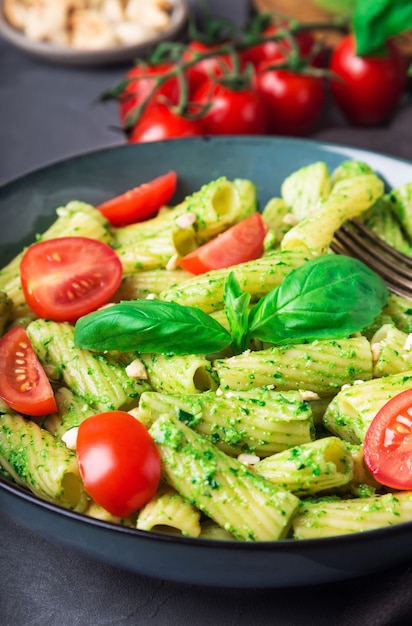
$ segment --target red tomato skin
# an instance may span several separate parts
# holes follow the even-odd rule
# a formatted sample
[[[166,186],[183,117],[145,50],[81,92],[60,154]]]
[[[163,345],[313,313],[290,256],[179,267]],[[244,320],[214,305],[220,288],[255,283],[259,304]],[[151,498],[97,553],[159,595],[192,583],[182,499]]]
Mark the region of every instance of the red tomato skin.
[[[118,99],[119,105],[119,115],[122,125],[126,123],[128,115],[151,94],[151,103],[157,102],[160,95],[174,104],[178,102],[180,90],[178,79],[174,76],[168,79],[155,90],[157,78],[162,76],[175,68],[172,63],[163,63],[155,65],[151,65],[147,63],[143,63],[136,66],[128,71],[125,78],[130,81]]]
[[[406,490],[412,489],[412,388],[398,394],[386,403],[377,414],[368,428],[363,445],[363,451],[365,463],[371,473],[378,482],[393,489]]]
[[[133,129],[128,139],[128,143],[141,143],[202,135],[203,131],[202,127],[197,120],[188,119],[175,113],[165,104],[159,103],[145,110],[142,116]]]
[[[160,208],[168,203],[171,199],[175,192],[177,184],[177,174],[173,170],[167,173],[140,185],[120,195],[110,199],[97,207],[110,223],[113,226],[122,226],[146,220],[156,215]]]
[[[257,89],[266,100],[269,111],[269,134],[296,136],[305,135],[312,130],[324,110],[326,99],[326,90],[322,78],[296,73],[286,70],[265,70],[271,64],[266,62],[260,65],[256,78]]]
[[[193,97],[193,102],[205,105],[210,102],[210,108],[199,120],[206,134],[215,135],[265,135],[268,129],[268,108],[265,100],[259,92],[253,87],[238,89],[233,89],[217,82],[209,81],[202,84],[195,93]]]
[[[330,81],[331,92],[336,103],[349,122],[356,125],[377,125],[387,123],[395,112],[406,84],[406,68],[405,59],[396,44],[392,41],[388,41],[386,45],[386,55],[379,56],[360,57],[356,55],[355,42],[353,35],[348,35],[342,39],[332,54],[330,61],[330,70],[338,77]]]
[[[14,410],[25,415],[37,417],[57,412],[57,407],[52,388],[32,346],[26,331],[21,327],[17,326],[7,332],[0,340],[0,376],[1,384],[0,397]]]
[[[152,438],[144,426],[127,412],[121,411],[111,411],[97,414],[88,418],[79,425],[76,449],[80,473],[85,489],[96,502],[113,515],[120,517],[126,517],[146,504],[156,494],[161,474],[161,464],[159,452]]]
[[[35,314],[40,317],[60,322],[74,322],[80,317],[104,305],[116,291],[121,283],[123,272],[121,262],[116,252],[106,243],[85,237],[62,237],[42,241],[32,245],[26,250],[20,265],[20,278],[26,301]]]
[[[220,235],[201,246],[181,259],[179,263],[180,267],[194,274],[201,274],[213,270],[228,267],[255,259],[261,256],[263,249],[263,244],[267,229],[260,213],[255,213],[231,227]]]
[[[207,58],[201,59],[193,65],[189,67],[185,70],[186,78],[188,82],[189,90],[189,94],[193,94],[201,84],[208,81],[211,76],[222,76],[224,68],[230,71],[234,70],[233,60],[231,54],[224,52],[219,52],[222,48],[222,44],[208,44],[194,40],[189,43],[182,56],[182,63],[190,62],[195,59],[195,55],[201,55],[213,53],[213,56]]]
[[[272,40],[260,43],[245,49],[241,53],[242,66],[244,66],[250,63],[256,68],[264,61],[277,62],[285,61],[291,50],[291,43],[286,39],[280,39],[278,40]],[[296,43],[300,54],[302,58],[308,57],[312,51],[315,44],[315,39],[308,33],[301,32],[295,35]],[[262,31],[262,37],[269,37],[277,34],[281,28],[277,25],[272,25]],[[316,60],[314,64],[318,64]]]

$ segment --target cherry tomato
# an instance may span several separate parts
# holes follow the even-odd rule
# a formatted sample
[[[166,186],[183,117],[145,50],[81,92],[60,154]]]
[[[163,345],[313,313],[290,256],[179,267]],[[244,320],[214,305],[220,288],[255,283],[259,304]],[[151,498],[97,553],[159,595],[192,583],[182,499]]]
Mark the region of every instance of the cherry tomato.
[[[332,95],[338,106],[349,121],[354,124],[363,125],[376,125],[384,123],[390,119],[398,105],[406,83],[406,64],[403,55],[393,41],[388,41],[385,47],[385,53],[381,55],[362,57],[356,55],[355,37],[351,34],[342,39],[332,54],[330,61],[330,70],[338,77],[330,81]]]
[[[139,104],[152,94],[151,102],[156,102],[161,95],[174,104],[178,102],[180,89],[178,79],[174,76],[167,79],[156,89],[156,80],[174,68],[173,63],[164,63],[153,65],[146,63],[140,63],[127,72],[126,76],[126,80],[130,81],[118,99],[119,103],[119,114],[121,122],[125,124],[128,116]]]
[[[257,68],[262,61],[280,62],[286,60],[291,50],[291,42],[286,39],[280,39],[276,40],[270,40],[256,44],[242,51],[241,56],[242,64],[245,65],[249,63],[253,64]],[[311,54],[316,40],[308,33],[303,32],[297,33],[294,37],[300,56],[304,58]],[[270,37],[275,35],[281,31],[282,27],[278,25],[270,25],[261,32],[261,37]]]
[[[412,489],[412,388],[400,393],[387,402],[377,414],[370,425],[366,434],[364,442],[364,457],[367,467],[378,482],[391,488],[406,490]]]
[[[127,412],[116,410],[97,414],[88,418],[79,425],[76,449],[80,473],[85,489],[94,500],[114,516],[125,517],[143,506],[154,496],[159,484],[161,472],[161,463],[159,453],[153,440],[144,426]]]
[[[105,304],[117,289],[122,279],[122,266],[119,258],[115,251],[105,243],[85,237],[64,237],[42,241],[32,245],[26,251],[21,261],[20,272],[22,287],[27,303],[37,316],[48,319],[71,322]]]
[[[199,86],[192,99],[193,102],[202,105],[210,104],[209,110],[200,118],[200,122],[206,134],[218,135],[222,134],[231,135],[235,134],[252,135],[266,134],[268,127],[268,107],[262,95],[252,86],[233,88],[221,83],[210,80]]]
[[[105,202],[97,207],[113,226],[120,226],[143,221],[153,217],[159,210],[163,206],[167,204],[175,192],[177,184],[177,174],[173,171],[169,172],[130,190]]]
[[[209,44],[194,40],[189,43],[182,56],[182,63],[192,62],[198,55],[203,55],[213,53],[213,56],[202,59],[186,69],[186,75],[189,87],[189,91],[192,95],[202,83],[208,80],[210,76],[222,76],[224,69],[231,71],[234,69],[233,62],[233,58],[229,52],[219,52],[222,48],[222,44]]]
[[[224,232],[181,259],[179,265],[184,269],[194,274],[200,274],[212,270],[228,267],[261,257],[263,249],[263,244],[267,228],[259,212],[252,215],[231,227]]]
[[[41,416],[56,412],[57,407],[51,385],[39,361],[26,332],[22,327],[16,326],[7,332],[0,340],[0,378],[1,382],[0,397],[15,411],[31,416]]]
[[[198,136],[203,134],[203,128],[197,120],[188,118],[175,112],[170,107],[163,103],[159,103],[145,110],[142,116],[131,132],[128,140],[130,143],[158,141],[181,137]]]
[[[304,135],[311,130],[322,113],[326,99],[326,92],[324,83],[322,78],[305,73],[295,73],[288,70],[274,70],[268,69],[271,63],[265,62],[260,64],[256,79],[257,89],[265,97],[269,110],[269,133],[283,135]]]

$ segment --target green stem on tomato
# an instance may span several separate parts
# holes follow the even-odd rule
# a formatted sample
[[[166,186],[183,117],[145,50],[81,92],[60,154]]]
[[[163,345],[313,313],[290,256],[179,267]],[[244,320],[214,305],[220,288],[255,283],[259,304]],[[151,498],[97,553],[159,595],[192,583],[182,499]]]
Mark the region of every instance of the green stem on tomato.
[[[193,119],[200,117],[206,111],[188,112],[187,107],[188,103],[187,92],[184,79],[184,72],[202,60],[212,58],[218,54],[231,54],[233,58],[234,71],[231,75],[223,68],[224,77],[218,80],[236,89],[242,88],[250,79],[250,75],[241,75],[235,51],[242,51],[255,45],[271,41],[288,40],[291,46],[292,52],[286,62],[276,66],[276,69],[290,69],[294,71],[302,71],[302,63],[294,36],[300,32],[323,29],[334,29],[343,30],[343,21],[340,17],[330,23],[315,23],[302,25],[299,21],[294,20],[289,23],[287,28],[281,27],[277,33],[267,36],[257,33],[258,28],[262,28],[263,18],[261,22],[253,36],[243,41],[227,43],[212,51],[203,53],[195,52],[192,59],[183,63],[179,61],[186,46],[179,44],[166,42],[158,45],[150,59],[152,63],[164,62],[166,53],[168,55],[167,60],[176,62],[175,67],[156,78],[152,89],[143,101],[132,111],[127,115],[123,129],[127,133],[134,127],[141,117],[155,91],[170,78],[178,77],[180,86],[183,92],[175,110],[178,114],[187,116]],[[148,78],[153,79],[153,75],[142,74],[139,78],[134,78],[123,80],[111,90],[102,94],[100,100],[118,99],[128,86],[137,80]]]
[[[206,45],[213,45],[225,42],[234,38],[237,28],[233,21],[227,18],[217,17],[212,15],[206,2],[200,1],[201,6],[202,21],[205,28],[203,32],[199,31],[196,25],[196,19],[189,19],[188,32],[189,38],[200,42]]]
[[[131,112],[127,115],[124,128],[127,133],[136,124],[142,115],[147,105],[150,101],[155,91],[164,83],[171,78],[177,77],[180,82],[180,87],[186,82],[184,79],[184,72],[189,68],[195,65],[201,60],[214,57],[217,51],[216,50],[206,53],[195,53],[192,59],[184,63],[175,64],[176,66],[155,79],[153,88],[142,102]],[[218,49],[219,54],[231,53],[234,49],[232,45],[228,44]],[[179,114],[192,115],[184,110],[183,101],[180,101],[177,107]],[[148,75],[142,74],[137,80],[148,78],[153,79],[153,75]],[[133,82],[137,79],[130,79],[129,84]],[[185,84],[185,94],[187,94],[187,85]],[[186,104],[188,103],[186,95]]]

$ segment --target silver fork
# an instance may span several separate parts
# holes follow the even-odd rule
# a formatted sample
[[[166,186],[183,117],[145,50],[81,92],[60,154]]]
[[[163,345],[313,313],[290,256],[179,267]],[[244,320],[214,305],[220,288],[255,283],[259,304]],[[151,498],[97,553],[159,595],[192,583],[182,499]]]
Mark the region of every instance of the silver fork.
[[[357,258],[383,278],[389,290],[396,294],[412,300],[412,258],[396,250],[376,235],[361,222],[355,219],[347,222],[335,233],[331,248],[334,252]]]

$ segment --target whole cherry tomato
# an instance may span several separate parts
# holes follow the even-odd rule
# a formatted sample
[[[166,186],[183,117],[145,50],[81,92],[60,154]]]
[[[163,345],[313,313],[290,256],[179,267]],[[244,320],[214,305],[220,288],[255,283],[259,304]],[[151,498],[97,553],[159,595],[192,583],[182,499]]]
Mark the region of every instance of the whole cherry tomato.
[[[200,122],[206,134],[225,134],[229,135],[236,134],[252,135],[265,134],[268,129],[268,108],[264,98],[251,84],[239,87],[233,87],[212,79],[205,82],[198,88],[191,101],[200,105],[211,105],[205,114],[200,118]]]
[[[264,41],[243,50],[240,55],[243,65],[251,63],[257,68],[259,64],[265,61],[279,62],[286,59],[292,48],[291,42],[285,38],[280,39]],[[306,57],[312,53],[315,42],[313,36],[306,32],[302,32],[293,35],[296,43],[297,48],[301,57]],[[281,32],[282,27],[278,25],[270,25],[263,29],[261,33],[262,38],[273,36]]]
[[[199,58],[197,62],[186,69],[186,75],[190,93],[194,93],[199,86],[204,82],[208,80],[211,75],[216,76],[222,75],[224,71],[233,71],[233,58],[232,53],[225,51],[221,52],[223,45],[222,43],[214,44],[209,44],[194,40],[189,43],[182,56],[182,64],[194,61],[197,55],[204,55],[212,53],[214,55],[203,59]]]
[[[259,65],[256,81],[258,91],[265,97],[269,110],[269,132],[273,134],[297,136],[307,134],[313,127],[323,111],[326,99],[326,91],[323,79],[317,76],[313,76],[308,72],[294,72],[287,70],[276,70],[270,69],[271,62],[265,62]]]
[[[332,94],[338,106],[349,121],[354,124],[365,125],[377,125],[387,122],[393,115],[399,103],[406,81],[406,64],[402,53],[393,41],[388,41],[382,54],[364,57],[357,56],[355,37],[351,33],[343,38],[332,54],[330,61],[330,69],[337,77],[330,81]]]
[[[140,63],[128,71],[125,78],[128,83],[124,90],[118,98],[119,106],[119,114],[121,122],[125,124],[128,116],[137,106],[151,94],[153,102],[156,102],[159,96],[163,96],[176,105],[178,101],[179,95],[179,82],[175,75],[168,78],[156,89],[156,81],[170,71],[174,69],[174,65],[171,63],[152,64],[148,63]]]
[[[146,109],[138,122],[133,129],[128,139],[129,143],[147,142],[165,140],[173,138],[195,136],[202,135],[204,131],[198,120],[190,119],[180,114],[164,103],[158,103]]]
[[[143,506],[154,496],[160,480],[161,468],[160,456],[155,444],[149,433],[143,425],[129,413],[122,411],[110,411],[93,415],[81,423],[78,431],[76,451],[78,459],[80,473],[86,490],[94,500],[113,515],[125,517]]]

